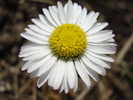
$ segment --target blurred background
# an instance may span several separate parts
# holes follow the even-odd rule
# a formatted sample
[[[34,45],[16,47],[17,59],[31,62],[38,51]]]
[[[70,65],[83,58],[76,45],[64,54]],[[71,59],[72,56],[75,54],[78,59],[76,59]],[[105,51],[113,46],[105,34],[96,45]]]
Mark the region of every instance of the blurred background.
[[[54,90],[45,83],[41,88],[37,88],[36,84],[37,78],[30,79],[29,74],[25,71],[22,72],[20,69],[24,62],[18,56],[21,47],[27,40],[23,39],[20,35],[21,32],[24,32],[24,28],[26,28],[28,24],[31,24],[31,18],[38,18],[38,14],[42,14],[42,8],[46,8],[49,6],[57,4],[57,0],[0,0],[0,100],[133,100],[133,31],[133,0],[72,0],[73,2],[77,2],[78,4],[83,6],[87,8],[88,12],[92,10],[96,11],[101,13],[100,14],[98,21],[103,22],[109,22],[109,26],[105,29],[110,29],[114,31],[117,48],[117,53],[114,55],[110,55],[115,59],[115,63],[111,63],[112,69],[107,71],[107,76],[99,76],[101,80],[100,82],[96,82],[92,80],[92,86],[88,90],[80,78],[79,79],[79,86],[78,90],[75,94],[71,91],[67,94],[63,93],[59,93],[58,91]],[[68,1],[66,0],[59,0],[64,4]]]

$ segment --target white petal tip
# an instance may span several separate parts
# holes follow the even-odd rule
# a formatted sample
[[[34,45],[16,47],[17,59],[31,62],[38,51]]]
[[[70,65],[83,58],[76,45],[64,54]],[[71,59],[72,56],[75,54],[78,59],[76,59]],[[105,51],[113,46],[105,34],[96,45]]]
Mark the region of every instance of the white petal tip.
[[[98,82],[100,81],[99,75],[96,79],[95,77],[95,81]]]
[[[44,15],[40,14],[39,13],[39,17]]]
[[[100,74],[104,76],[106,75],[106,72],[104,72],[102,73]]]
[[[59,93],[62,93],[63,92],[63,88],[62,90],[58,89]]]
[[[68,2],[73,2],[70,0],[68,0]]]
[[[90,86],[87,86],[88,89],[90,89]]]
[[[57,5],[63,4],[59,1],[58,0]]]
[[[22,72],[23,71],[27,70],[25,68],[21,68]]]
[[[76,89],[72,89],[74,93],[77,91],[77,87]]]
[[[111,69],[111,67],[107,67],[106,69]]]
[[[40,77],[40,74],[37,74],[37,77]]]
[[[112,37],[115,37],[115,34],[113,34]]]
[[[37,87],[39,88],[43,85],[39,84],[39,79],[37,82]]]
[[[34,21],[37,19],[33,18],[30,20],[34,22]]]
[[[26,32],[22,33],[19,35],[23,37],[23,34]]]
[[[96,81],[96,82],[100,82],[100,79],[99,79],[97,80]]]
[[[39,20],[34,18],[33,18],[30,20],[34,23],[35,23]]]
[[[28,28],[24,28],[24,30],[28,32],[28,30],[31,30]]]
[[[22,57],[20,53],[18,56],[20,59]]]
[[[65,91],[66,95],[68,92],[69,91]]]
[[[39,88],[42,86],[38,85],[36,86]]]
[[[96,16],[98,17],[100,13],[98,12],[96,12],[95,15]]]
[[[54,90],[58,90],[58,88],[57,87],[53,87]]]
[[[31,73],[32,71],[31,70],[27,70],[27,73]]]
[[[44,8],[42,9],[44,13],[47,9],[45,8]]]
[[[111,65],[109,64],[107,67],[107,69],[111,69]],[[112,61],[114,61],[113,59]]]
[[[117,46],[117,44],[114,44],[114,46]]]
[[[39,73],[38,71],[37,77],[39,77],[44,73]]]
[[[60,93],[63,91],[59,90],[59,94]]]
[[[71,87],[69,88],[73,90],[73,86],[69,86]]]
[[[115,54],[117,52],[115,51],[111,54]]]
[[[108,25],[108,22],[103,22],[103,24]]]
[[[30,24],[28,26],[29,28],[33,26],[34,25]]]

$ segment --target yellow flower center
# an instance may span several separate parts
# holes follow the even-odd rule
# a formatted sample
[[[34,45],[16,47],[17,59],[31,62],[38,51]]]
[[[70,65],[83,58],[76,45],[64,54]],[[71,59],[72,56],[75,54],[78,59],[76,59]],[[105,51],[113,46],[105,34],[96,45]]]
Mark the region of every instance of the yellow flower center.
[[[74,24],[65,24],[61,25],[55,28],[55,29],[51,35],[49,39],[49,41],[50,47],[53,53],[61,58],[65,59],[63,60],[68,60],[78,58],[82,55],[86,47],[87,42],[86,37],[86,35],[84,31],[78,26]]]

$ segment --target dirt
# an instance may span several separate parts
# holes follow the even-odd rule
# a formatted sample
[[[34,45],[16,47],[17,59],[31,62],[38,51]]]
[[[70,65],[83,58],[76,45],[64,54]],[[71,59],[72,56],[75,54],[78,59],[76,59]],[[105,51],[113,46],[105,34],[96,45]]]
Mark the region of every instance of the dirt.
[[[30,79],[29,74],[25,71],[19,70],[24,63],[18,56],[20,51],[20,47],[28,40],[26,40],[20,36],[20,33],[24,32],[24,28],[26,28],[28,24],[32,24],[31,18],[38,18],[39,13],[43,15],[42,8],[48,8],[48,6],[55,5],[57,4],[57,0],[0,0],[0,100],[75,100],[85,91],[87,91],[85,95],[86,96],[82,96],[82,100],[132,100],[133,98],[133,45],[131,42],[129,49],[128,47],[122,61],[119,63],[111,63],[112,69],[107,71],[107,76],[100,76],[101,81],[97,83],[92,80],[92,85],[88,91],[83,83],[79,77],[79,86],[78,91],[74,94],[71,90],[68,94],[60,93],[54,90],[45,83],[41,88],[37,88],[36,84],[37,78]],[[100,13],[98,21],[101,22],[108,22],[109,26],[105,29],[113,30],[115,37],[115,42],[117,45],[117,51],[115,55],[111,55],[116,61],[117,59],[127,42],[131,37],[133,29],[133,0],[73,0],[73,2],[76,2],[81,5],[86,7],[89,11],[93,10]],[[66,0],[59,0],[64,4],[68,1]]]

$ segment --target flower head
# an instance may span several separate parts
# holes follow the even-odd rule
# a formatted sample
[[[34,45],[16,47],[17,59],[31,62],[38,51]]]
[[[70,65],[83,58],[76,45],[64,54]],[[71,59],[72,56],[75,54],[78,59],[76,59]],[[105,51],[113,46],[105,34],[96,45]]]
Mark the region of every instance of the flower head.
[[[70,0],[63,6],[61,2],[57,2],[57,6],[51,6],[47,9],[43,8],[44,15],[39,14],[39,19],[32,19],[34,24],[30,25],[28,24],[29,28],[25,28],[26,32],[22,33],[21,32],[21,36],[30,41],[24,45],[22,47],[20,52],[19,57],[23,57],[23,60],[27,62],[22,66],[22,70],[27,70],[28,73],[31,73],[29,77],[39,77],[37,84],[38,87],[41,87],[48,80],[48,85],[53,87],[55,89],[59,89],[61,93],[64,90],[66,94],[71,88],[75,92],[78,87],[78,74],[86,85],[88,87],[92,86],[91,85],[90,77],[92,77],[95,81],[99,81],[99,78],[97,74],[105,75],[106,73],[105,68],[110,68],[109,62],[114,62],[114,60],[106,54],[114,54],[116,50],[114,46],[116,46],[113,39],[114,35],[111,30],[101,30],[109,24],[107,22],[101,23],[96,21],[99,14],[100,13],[92,11],[87,14],[87,9],[82,7],[76,3],[74,3]]]

